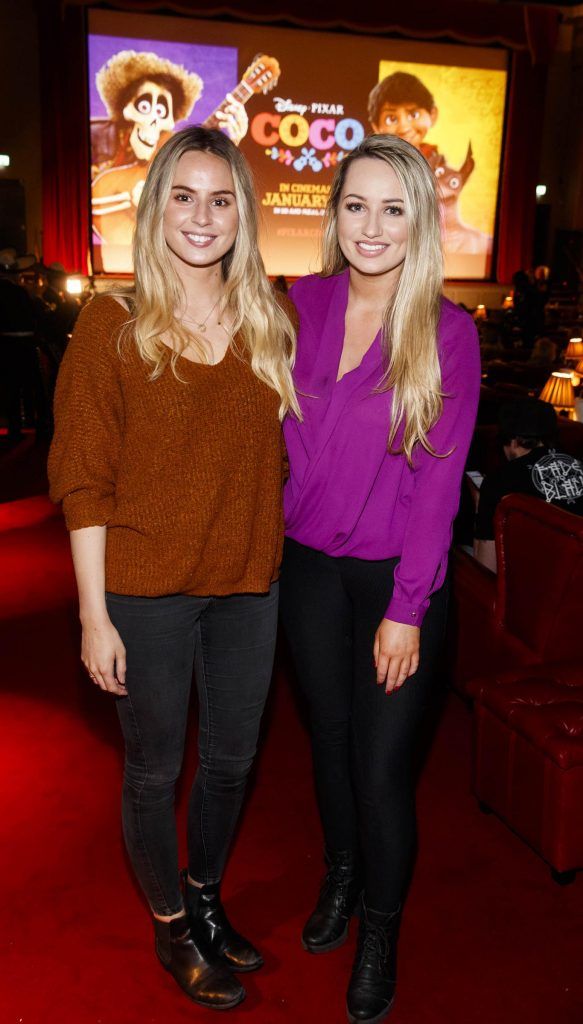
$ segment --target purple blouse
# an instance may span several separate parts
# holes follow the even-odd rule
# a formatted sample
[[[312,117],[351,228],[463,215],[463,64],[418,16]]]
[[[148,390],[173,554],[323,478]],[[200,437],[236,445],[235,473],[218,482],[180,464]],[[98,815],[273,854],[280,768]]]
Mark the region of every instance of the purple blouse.
[[[475,421],[480,383],[480,362],[477,332],[470,316],[444,297],[438,335],[438,349],[442,373],[443,413],[428,435],[436,451],[451,454],[439,459],[417,446],[411,468],[404,455],[387,453],[392,392],[374,393],[382,375],[382,353],[379,332],[358,367],[336,380],[344,339],[344,322],[348,299],[349,271],[329,278],[310,276],[299,280],[289,292],[301,318],[294,378],[304,421],[288,416],[283,426],[291,473],[284,492],[286,534],[297,542],[336,557],[349,556],[373,561],[399,556],[393,595],[384,617],[420,627],[431,596],[444,583],[453,522],[459,504],[460,484]]]

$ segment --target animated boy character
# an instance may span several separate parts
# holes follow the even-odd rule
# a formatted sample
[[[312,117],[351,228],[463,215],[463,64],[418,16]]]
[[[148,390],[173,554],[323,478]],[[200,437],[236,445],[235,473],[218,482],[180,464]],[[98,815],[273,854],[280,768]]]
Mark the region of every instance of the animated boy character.
[[[378,134],[392,134],[404,139],[420,151],[434,170],[442,162],[442,158],[438,152],[437,147],[423,141],[427,133],[437,120],[438,112],[433,96],[419,78],[406,72],[397,72],[380,81],[370,92],[368,102],[368,114],[374,132]]]

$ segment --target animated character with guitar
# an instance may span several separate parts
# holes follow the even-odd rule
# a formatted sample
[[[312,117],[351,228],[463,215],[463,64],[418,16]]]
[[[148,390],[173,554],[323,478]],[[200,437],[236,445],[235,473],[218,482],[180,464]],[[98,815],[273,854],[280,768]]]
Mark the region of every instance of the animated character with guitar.
[[[92,169],[92,204],[93,228],[104,246],[130,246],[135,225],[136,211],[151,160],[173,133],[176,124],[188,118],[203,89],[203,82],[199,75],[153,53],[124,50],[114,55],[96,74],[96,86],[109,115],[109,119],[91,119]],[[267,91],[276,85],[280,72],[277,60],[261,55],[254,60],[236,87],[204,122],[204,127],[222,129],[237,146],[248,130],[248,120],[244,105],[254,94]]]

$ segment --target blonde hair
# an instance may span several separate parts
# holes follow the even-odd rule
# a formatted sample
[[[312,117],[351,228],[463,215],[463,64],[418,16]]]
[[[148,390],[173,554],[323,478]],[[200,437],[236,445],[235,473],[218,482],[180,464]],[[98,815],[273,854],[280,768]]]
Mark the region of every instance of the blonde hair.
[[[209,153],[225,161],[232,173],[239,220],[237,235],[232,247],[222,260],[225,306],[233,316],[233,350],[248,360],[254,374],[280,396],[280,419],[290,410],[300,415],[291,374],[295,353],[295,330],[271,288],[258,248],[257,211],[253,180],[247,164],[235,145],[220,131],[195,126],[187,128],[173,135],[152,161],[139,203],[133,246],[135,289],[133,297],[133,318],[128,325],[140,355],[151,368],[151,379],[159,377],[169,362],[177,378],[177,360],[188,345],[195,347],[202,361],[208,360],[205,348],[192,332],[187,331],[173,314],[185,304],[184,288],[170,257],[164,234],[163,217],[170,195],[177,163],[184,154],[194,151]],[[161,340],[164,334],[171,334],[174,344],[173,351]]]
[[[338,243],[337,221],[339,204],[350,166],[359,159],[368,158],[382,160],[394,170],[403,191],[408,228],[407,250],[397,285],[386,306],[383,314],[382,339],[386,368],[379,390],[393,390],[392,416],[388,437],[388,447],[391,452],[398,432],[403,427],[403,436],[396,451],[403,452],[411,464],[414,447],[418,444],[433,455],[437,455],[428,438],[428,433],[441,415],[443,402],[437,344],[437,333],[440,314],[443,279],[443,261],[439,212],[435,177],[424,157],[410,144],[395,136],[373,135],[368,137],[341,162],[333,180],[325,217],[322,244],[322,276],[339,274],[348,265]]]

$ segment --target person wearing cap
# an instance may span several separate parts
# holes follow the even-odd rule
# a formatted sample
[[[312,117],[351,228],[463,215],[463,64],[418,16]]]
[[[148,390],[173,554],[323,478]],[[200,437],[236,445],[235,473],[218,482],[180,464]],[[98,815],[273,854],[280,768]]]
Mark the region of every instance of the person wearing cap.
[[[41,387],[36,349],[37,320],[33,304],[26,290],[19,282],[22,259],[17,258],[16,250],[8,248],[0,251],[0,402],[7,420],[9,443],[16,443],[22,440],[22,414],[25,410],[28,418],[34,420],[37,428],[42,417]]]
[[[583,515],[583,463],[574,457],[556,449],[557,418],[554,408],[544,401],[529,398],[502,405],[499,414],[500,437],[507,463],[484,479],[480,491],[475,528],[474,555],[485,566],[496,572],[496,559],[494,523],[495,510],[500,500],[507,494],[516,493],[531,495],[556,505],[572,513]]]

